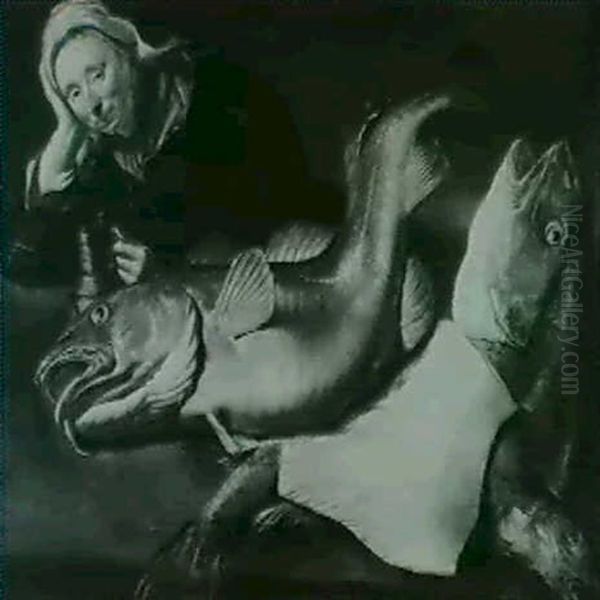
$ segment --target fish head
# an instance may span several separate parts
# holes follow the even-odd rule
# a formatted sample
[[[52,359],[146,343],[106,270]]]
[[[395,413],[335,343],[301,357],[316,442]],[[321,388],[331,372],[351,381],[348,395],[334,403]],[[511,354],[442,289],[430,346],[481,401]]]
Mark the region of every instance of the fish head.
[[[425,125],[439,113],[453,107],[454,94],[441,92],[436,94],[425,94],[407,102],[388,106],[371,114],[345,149],[344,162],[349,206],[362,205],[371,198],[388,197],[399,199],[406,215],[442,181],[449,171],[449,164],[436,139],[424,134]]]
[[[566,141],[557,141],[537,158],[526,141],[519,139],[512,143],[494,177],[488,192],[478,208],[469,231],[467,249],[456,279],[453,302],[453,317],[468,337],[506,344],[519,348],[527,346],[536,323],[554,303],[553,298],[557,295],[562,251],[570,236],[572,223],[569,215],[581,204],[579,183],[572,154]]]
[[[36,372],[35,380],[43,395],[51,404],[56,422],[77,450],[87,437],[100,435],[107,440],[157,422],[170,414],[175,415],[182,401],[193,391],[197,377],[200,340],[199,331],[201,318],[198,307],[182,287],[147,282],[125,287],[95,301],[69,324],[53,346],[40,362]]]

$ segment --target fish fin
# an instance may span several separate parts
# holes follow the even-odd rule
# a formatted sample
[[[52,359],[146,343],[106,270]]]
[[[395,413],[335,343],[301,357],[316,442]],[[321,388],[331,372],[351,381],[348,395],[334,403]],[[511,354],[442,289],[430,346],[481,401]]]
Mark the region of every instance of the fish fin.
[[[213,429],[219,440],[228,454],[233,455],[238,454],[241,450],[235,440],[221,423],[214,413],[206,413],[206,418],[208,422]]]
[[[411,183],[410,187],[413,194],[407,207],[408,211],[412,211],[417,205],[434,191],[448,175],[450,165],[448,160],[436,139],[430,142],[419,142],[414,144],[409,152],[407,170],[407,174]]]
[[[260,443],[244,436],[230,434],[228,430],[223,425],[214,413],[210,412],[205,414],[207,421],[213,429],[219,440],[228,454],[233,455],[239,454],[246,451],[253,450],[260,446]]]
[[[279,262],[292,263],[307,260],[319,255],[327,248],[334,236],[334,232],[326,226],[314,223],[295,221],[279,229],[271,236],[266,249],[266,257],[269,262]]]
[[[272,272],[263,251],[257,248],[253,248],[239,253],[231,264],[212,313],[212,317],[220,332],[226,337],[234,338],[259,328],[270,319],[274,311],[275,297],[275,285]]]
[[[413,254],[407,260],[405,274],[402,286],[402,297],[400,322],[404,351],[411,352],[417,345],[433,328],[436,318],[435,294],[432,276],[421,259]]]

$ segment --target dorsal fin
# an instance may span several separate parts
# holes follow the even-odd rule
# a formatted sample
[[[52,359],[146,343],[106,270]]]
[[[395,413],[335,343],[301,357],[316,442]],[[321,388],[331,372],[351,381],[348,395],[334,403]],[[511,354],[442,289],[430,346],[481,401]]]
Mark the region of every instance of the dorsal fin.
[[[335,235],[332,229],[320,224],[300,221],[296,221],[286,225],[275,232],[269,240],[266,251],[266,257],[269,262],[279,262],[292,263],[307,260],[321,254],[327,247]]]
[[[231,264],[212,313],[216,325],[224,336],[233,338],[257,329],[269,320],[273,314],[275,299],[275,287],[273,275],[263,251],[255,247],[237,254]]]

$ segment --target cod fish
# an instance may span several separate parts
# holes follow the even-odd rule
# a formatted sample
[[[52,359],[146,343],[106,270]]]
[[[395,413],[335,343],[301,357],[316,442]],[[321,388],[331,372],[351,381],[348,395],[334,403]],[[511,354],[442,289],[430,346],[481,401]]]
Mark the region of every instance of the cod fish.
[[[565,220],[579,195],[574,172],[574,163],[567,143],[563,141],[552,145],[532,168],[532,151],[526,142],[520,139],[515,141],[493,182],[484,205],[476,214],[469,233],[468,250],[458,274],[453,299],[453,316],[470,338],[522,348],[527,345],[537,318],[547,305],[547,296],[559,272],[560,254],[557,250],[567,235],[567,224]],[[509,198],[509,202],[502,202],[495,198]]]
[[[396,361],[403,346],[401,304],[403,283],[408,282],[405,225],[412,211],[439,185],[448,171],[448,163],[438,145],[421,143],[419,136],[423,125],[434,115],[451,104],[448,95],[422,97],[402,106],[397,106],[368,120],[346,152],[348,195],[348,216],[335,240],[318,256],[298,263],[269,263],[264,251],[254,248],[239,254],[228,268],[204,267],[123,288],[97,300],[68,327],[37,368],[36,381],[53,406],[55,419],[76,448],[95,438],[109,441],[122,433],[126,438],[147,426],[175,422],[188,430],[203,427],[207,418],[219,434],[223,430],[255,437],[278,435],[334,426],[349,407],[369,397],[368,393]]]
[[[453,322],[441,321],[431,343],[407,371],[398,372],[371,409],[333,433],[280,440],[260,448],[235,469],[203,511],[199,523],[187,526],[159,555],[137,589],[136,599],[150,598],[162,579],[215,587],[213,566],[232,556],[243,542],[236,533],[289,523],[317,523],[333,536],[340,535],[316,514],[343,525],[383,561],[398,568],[398,593],[402,590],[405,569],[441,575],[453,574],[459,554],[476,521],[482,493],[491,489],[492,534],[497,542],[494,550],[514,556],[563,598],[588,598],[583,590],[589,574],[584,535],[559,508],[549,489],[525,490],[519,478],[527,466],[507,466],[506,455],[519,454],[519,439],[510,427],[501,434],[495,449],[492,444],[500,426],[532,392],[537,395],[540,371],[531,370],[526,385],[513,381],[522,375],[514,366],[536,354],[552,362],[561,343],[556,327],[562,250],[568,242],[568,213],[581,199],[572,156],[566,142],[556,142],[536,160],[527,143],[519,139],[510,146],[470,227],[467,249],[456,279],[453,298]],[[354,562],[340,553],[338,577]],[[491,454],[488,485],[483,485],[490,450]]]

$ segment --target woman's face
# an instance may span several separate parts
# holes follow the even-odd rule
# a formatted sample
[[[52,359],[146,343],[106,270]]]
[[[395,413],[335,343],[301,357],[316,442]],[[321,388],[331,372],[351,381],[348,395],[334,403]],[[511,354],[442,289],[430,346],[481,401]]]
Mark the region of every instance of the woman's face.
[[[107,135],[118,135],[126,138],[132,135],[135,125],[135,102],[137,79],[134,65],[126,54],[96,32],[86,32],[68,41],[59,52],[55,61],[55,77],[61,93],[75,115],[81,122],[92,130]]]

